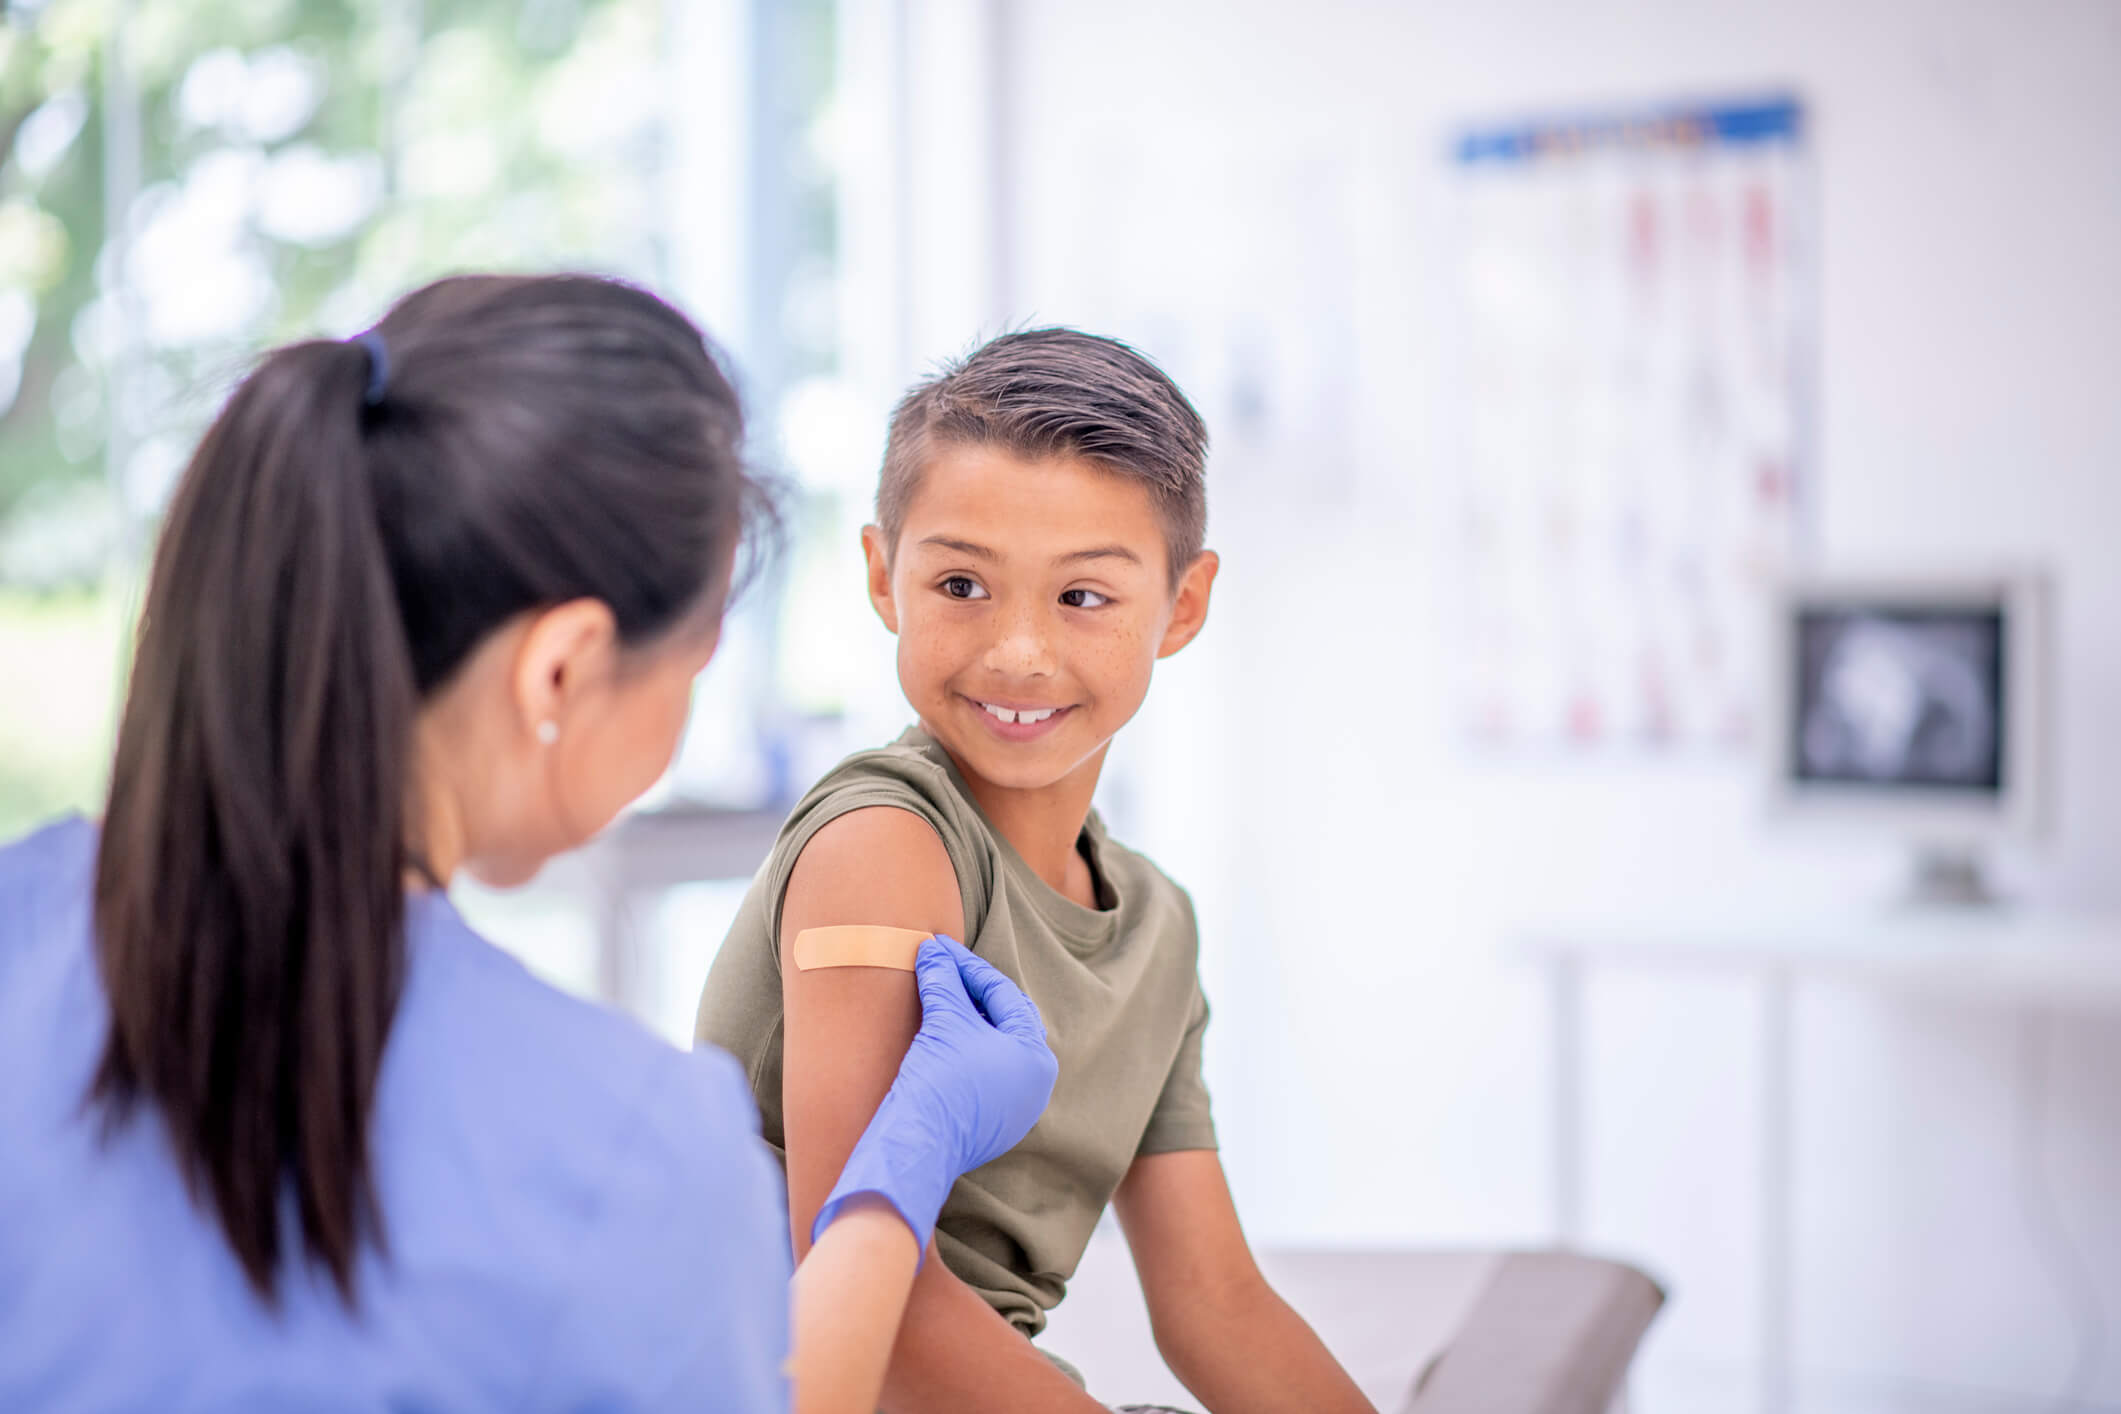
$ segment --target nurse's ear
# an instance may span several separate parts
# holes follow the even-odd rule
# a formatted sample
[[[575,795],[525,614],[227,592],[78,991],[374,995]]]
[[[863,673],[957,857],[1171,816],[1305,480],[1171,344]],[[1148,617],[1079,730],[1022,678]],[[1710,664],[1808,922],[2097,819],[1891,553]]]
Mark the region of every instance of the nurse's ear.
[[[547,746],[557,739],[586,698],[608,686],[616,666],[618,645],[616,621],[609,607],[602,600],[581,597],[540,612],[529,623],[517,651],[511,680],[519,727],[528,739]]]

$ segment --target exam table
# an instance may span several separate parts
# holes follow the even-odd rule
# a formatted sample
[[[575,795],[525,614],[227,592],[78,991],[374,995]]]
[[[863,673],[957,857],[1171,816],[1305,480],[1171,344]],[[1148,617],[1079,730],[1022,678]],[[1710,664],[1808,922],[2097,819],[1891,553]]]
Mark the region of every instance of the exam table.
[[[1526,1252],[1263,1248],[1255,1255],[1278,1292],[1307,1320],[1382,1414],[1605,1414],[1618,1401],[1637,1345],[1663,1303],[1664,1293],[1647,1276],[1622,1263],[1569,1252]],[[1109,1225],[1097,1234],[1040,1342],[1082,1370],[1092,1394],[1110,1403],[1167,1403],[1180,1408],[1198,1408],[1156,1353],[1145,1307],[1123,1239]]]

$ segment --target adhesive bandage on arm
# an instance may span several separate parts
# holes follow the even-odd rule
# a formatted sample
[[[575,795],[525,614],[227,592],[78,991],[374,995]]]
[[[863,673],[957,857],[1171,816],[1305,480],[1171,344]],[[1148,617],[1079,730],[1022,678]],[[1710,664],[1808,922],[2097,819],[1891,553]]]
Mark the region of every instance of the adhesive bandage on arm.
[[[869,925],[848,925],[806,929],[796,934],[791,955],[798,970],[858,966],[877,967],[912,972],[920,944],[934,934],[917,930]]]

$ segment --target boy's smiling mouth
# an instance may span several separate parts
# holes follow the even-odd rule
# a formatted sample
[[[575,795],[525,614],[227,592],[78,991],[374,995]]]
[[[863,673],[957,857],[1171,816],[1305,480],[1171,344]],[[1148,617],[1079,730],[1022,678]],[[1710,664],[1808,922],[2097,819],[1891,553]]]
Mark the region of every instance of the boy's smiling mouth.
[[[1073,706],[1010,705],[964,696],[962,700],[977,710],[987,726],[995,735],[1012,742],[1027,741],[1046,734],[1074,710]]]

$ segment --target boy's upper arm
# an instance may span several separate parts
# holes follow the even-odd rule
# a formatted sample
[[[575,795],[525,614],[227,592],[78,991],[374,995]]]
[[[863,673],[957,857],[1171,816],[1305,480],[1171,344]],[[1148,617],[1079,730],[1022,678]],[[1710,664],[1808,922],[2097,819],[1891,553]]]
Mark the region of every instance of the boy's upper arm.
[[[893,926],[962,937],[965,919],[956,875],[941,838],[925,819],[909,810],[883,806],[854,810],[827,823],[803,846],[783,897],[779,938],[784,1008],[783,1104],[791,1232],[798,1258],[809,1249],[810,1225],[890,1084],[921,1020],[914,973],[872,967],[794,968],[791,953],[794,937],[804,929],[853,924]]]
[[[808,928],[864,923],[964,936],[964,906],[953,867],[941,839],[923,817],[895,806],[854,810],[824,826],[802,850],[785,891],[779,934],[785,1016],[783,1095],[790,1221],[798,1260],[809,1250],[809,1227],[890,1084],[920,1022],[914,974],[875,967],[794,968],[791,955],[795,935]],[[933,1411],[978,1409],[989,1403],[983,1392],[1001,1380],[1025,1410],[1095,1410],[1097,1406],[931,1255],[916,1281],[887,1378],[884,1407]]]

